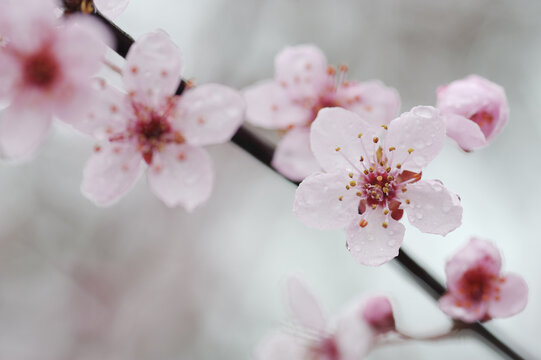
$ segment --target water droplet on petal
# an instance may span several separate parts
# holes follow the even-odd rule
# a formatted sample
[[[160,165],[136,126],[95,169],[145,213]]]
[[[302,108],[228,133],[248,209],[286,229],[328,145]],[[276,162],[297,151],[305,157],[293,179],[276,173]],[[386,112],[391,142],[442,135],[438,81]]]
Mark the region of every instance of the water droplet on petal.
[[[424,118],[432,118],[433,113],[430,108],[424,107],[420,107],[413,110],[414,114]]]
[[[419,220],[423,218],[423,214],[419,212],[417,213],[416,214],[417,219],[419,219]]]
[[[388,246],[390,247],[394,247],[396,244],[396,240],[389,240],[387,243]]]

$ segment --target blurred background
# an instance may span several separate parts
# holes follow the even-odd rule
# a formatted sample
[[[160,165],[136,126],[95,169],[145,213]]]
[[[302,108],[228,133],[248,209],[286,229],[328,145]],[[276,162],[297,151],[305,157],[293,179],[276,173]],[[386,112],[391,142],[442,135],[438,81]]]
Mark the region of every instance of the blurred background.
[[[288,319],[283,302],[283,278],[289,274],[299,275],[309,283],[331,315],[362,294],[377,291],[393,297],[398,328],[415,336],[444,331],[451,324],[434,302],[393,262],[377,268],[359,266],[345,248],[345,235],[340,231],[321,232],[305,227],[291,213],[295,187],[232,144],[209,147],[215,166],[216,179],[212,200],[191,214],[166,208],[149,190],[144,179],[119,203],[107,209],[97,208],[79,194],[83,166],[92,151],[92,141],[58,124],[36,158],[18,165],[0,163],[0,360],[122,360],[249,359],[261,338]],[[313,43],[321,47],[332,64],[348,64],[350,80],[380,79],[400,91],[403,112],[418,104],[434,105],[436,87],[475,72],[505,87],[510,103],[510,123],[490,147],[467,155],[449,140],[440,156],[424,171],[424,177],[441,179],[449,189],[461,195],[464,211],[463,226],[445,237],[423,234],[407,224],[404,248],[443,282],[445,260],[473,235],[493,240],[504,253],[504,270],[523,274],[531,289],[528,308],[516,317],[489,322],[487,326],[528,358],[541,358],[541,301],[540,233],[537,227],[541,220],[541,192],[537,188],[541,174],[541,68],[541,3],[536,0],[466,0],[444,1],[422,0],[341,0],[132,0],[126,12],[116,22],[134,38],[160,27],[168,32],[183,52],[185,77],[200,83],[217,82],[240,88],[273,75],[273,56],[286,45]],[[367,359],[496,359],[500,356],[475,338],[465,336],[436,343],[413,342],[374,350]],[[120,83],[117,74],[103,72],[113,82]],[[278,139],[274,133],[258,131],[272,141]]]

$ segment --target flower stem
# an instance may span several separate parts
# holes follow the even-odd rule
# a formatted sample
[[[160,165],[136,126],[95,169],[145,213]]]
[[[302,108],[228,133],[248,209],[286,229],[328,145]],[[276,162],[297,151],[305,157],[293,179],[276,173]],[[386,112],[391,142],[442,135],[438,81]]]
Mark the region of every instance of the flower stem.
[[[232,139],[233,144],[234,143],[275,172],[277,171],[272,168],[271,163],[274,152],[274,147],[266,141],[258,137],[251,131],[242,125]],[[413,278],[420,286],[436,300],[445,292],[445,287],[439,282],[426,270],[408,255],[404,250],[400,249],[399,255],[395,259]],[[525,359],[516,352],[491,332],[484,327],[481,323],[474,323],[472,324],[464,324],[464,329],[472,331],[477,336],[496,350],[507,356],[509,359],[518,360]],[[116,42],[116,46],[114,49],[121,57],[126,57],[129,49],[134,42],[133,38],[96,10],[92,15],[98,19],[111,30]],[[176,92],[179,96],[186,89],[186,83],[183,79]],[[288,180],[297,186],[300,183]]]

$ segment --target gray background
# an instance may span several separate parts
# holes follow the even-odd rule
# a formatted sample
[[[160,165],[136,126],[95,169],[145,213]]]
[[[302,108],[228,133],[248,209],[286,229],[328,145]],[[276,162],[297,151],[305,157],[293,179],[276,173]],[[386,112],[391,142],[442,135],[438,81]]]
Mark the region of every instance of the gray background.
[[[407,333],[422,335],[443,331],[451,324],[432,300],[393,263],[377,268],[359,266],[345,249],[342,231],[321,232],[304,227],[290,212],[295,188],[233,145],[209,147],[216,169],[216,184],[211,200],[192,214],[166,208],[150,192],[143,179],[122,201],[110,208],[98,209],[79,194],[83,166],[92,150],[92,141],[58,124],[40,153],[30,163],[0,165],[0,359],[31,360],[103,359],[107,360],[248,359],[259,340],[287,319],[282,300],[283,277],[288,274],[299,274],[308,282],[332,314],[357,296],[376,290],[393,296],[398,326]],[[364,80],[378,78],[400,90],[403,112],[418,104],[434,104],[436,86],[475,72],[505,86],[512,110],[509,125],[489,148],[465,155],[449,140],[442,153],[424,172],[424,178],[439,178],[463,199],[464,212],[463,226],[445,238],[423,234],[408,225],[403,246],[442,281],[445,259],[473,235],[492,239],[504,252],[504,269],[522,274],[530,285],[530,303],[524,312],[512,318],[492,321],[487,326],[532,359],[540,357],[540,278],[538,225],[541,220],[539,181],[541,160],[540,135],[540,2],[536,0],[501,1],[491,0],[436,1],[432,0],[327,1],[319,0],[134,0],[117,22],[135,37],[159,27],[167,31],[182,50],[185,66],[183,74],[199,83],[218,82],[239,88],[273,75],[273,56],[286,45],[310,42],[322,47],[331,63],[349,65],[351,79]],[[375,350],[368,359],[493,359],[499,356],[473,338],[462,337],[436,343],[408,343]],[[103,72],[112,82],[119,81],[115,74]],[[273,140],[276,134],[259,132]]]

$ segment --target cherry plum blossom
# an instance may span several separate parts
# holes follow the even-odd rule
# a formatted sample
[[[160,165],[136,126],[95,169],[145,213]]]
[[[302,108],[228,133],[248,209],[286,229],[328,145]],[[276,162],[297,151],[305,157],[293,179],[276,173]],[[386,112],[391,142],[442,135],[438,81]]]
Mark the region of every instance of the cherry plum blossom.
[[[382,264],[397,256],[406,228],[399,222],[405,211],[411,224],[423,232],[444,235],[461,225],[462,209],[458,196],[447,190],[438,180],[421,180],[423,168],[440,152],[445,140],[445,124],[437,109],[427,106],[418,106],[382,127],[378,127],[368,120],[350,111],[340,108],[321,109],[311,128],[311,147],[319,164],[325,171],[308,176],[300,185],[295,196],[294,211],[297,217],[308,226],[320,229],[346,229],[348,250],[362,264],[374,266]]]
[[[526,307],[528,295],[528,287],[522,277],[511,273],[501,274],[501,257],[499,251],[491,242],[478,238],[472,238],[467,245],[462,248],[448,261],[446,267],[447,285],[448,291],[439,301],[440,309],[448,315],[466,322],[485,321],[495,318],[511,316],[520,312]]]
[[[385,304],[390,304],[387,298],[378,296],[356,301],[349,305],[336,317],[329,320],[318,301],[308,288],[298,278],[290,277],[287,282],[287,302],[292,318],[292,323],[290,327],[275,332],[266,338],[256,350],[256,360],[273,360],[277,359],[294,360],[314,359],[323,360],[358,360],[364,358],[383,334],[394,329],[386,327],[384,331],[375,324],[384,322],[393,317],[391,308],[387,308]],[[385,302],[384,308],[380,305]]]
[[[213,172],[209,155],[200,146],[227,142],[239,127],[244,116],[244,102],[241,95],[229,88],[218,84],[209,84],[186,90],[181,97],[174,95],[180,82],[181,60],[178,48],[162,30],[145,35],[134,44],[128,53],[123,73],[123,80],[127,94],[107,85],[103,80],[96,81],[100,94],[92,111],[76,125],[78,129],[94,136],[99,142],[84,171],[82,187],[83,194],[99,206],[110,206],[132,188],[139,176],[144,163],[146,163],[148,184],[155,195],[170,207],[181,205],[190,211],[208,199],[213,185]]]
[[[307,176],[321,169],[310,150],[309,140],[310,126],[320,109],[328,107],[342,107],[374,120],[378,125],[386,124],[398,114],[400,100],[397,92],[378,81],[371,81],[360,83],[346,81],[345,77],[347,70],[347,66],[342,66],[338,69],[328,66],[325,56],[320,49],[312,45],[299,45],[285,48],[275,57],[275,76],[273,80],[266,80],[249,87],[244,92],[247,105],[247,120],[255,125],[285,132],[283,139],[278,144],[272,163],[273,167],[287,177],[295,181],[301,181]]]
[[[108,17],[113,18],[121,14],[125,10],[129,3],[129,0],[94,0],[94,3],[99,11]]]
[[[71,124],[85,109],[91,92],[90,77],[98,71],[106,48],[103,40],[108,40],[104,28],[90,19],[83,19],[76,17],[61,21],[55,17],[55,1],[41,0],[5,0],[0,3],[0,45],[0,101],[9,105],[0,115],[0,153],[4,158],[15,159],[27,156],[39,147],[45,138],[54,116]]]
[[[470,151],[485,146],[498,134],[502,131],[507,122],[509,112],[506,95],[502,87],[488,80],[476,75],[471,75],[463,79],[454,81],[447,85],[440,86],[437,91],[437,106],[446,120],[447,128],[447,135],[456,141],[463,150]]]

